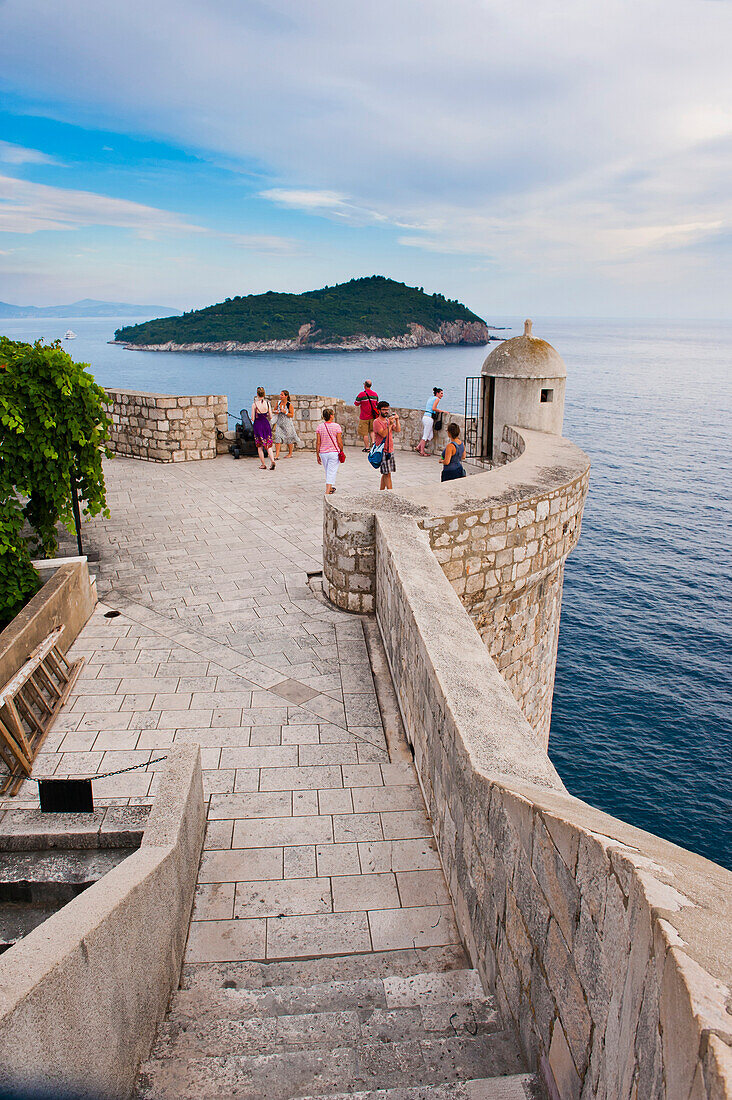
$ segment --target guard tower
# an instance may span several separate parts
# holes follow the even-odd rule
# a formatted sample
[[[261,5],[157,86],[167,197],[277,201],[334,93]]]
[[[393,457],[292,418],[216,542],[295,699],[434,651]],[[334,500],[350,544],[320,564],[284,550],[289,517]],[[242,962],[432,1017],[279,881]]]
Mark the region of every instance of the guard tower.
[[[532,335],[532,321],[526,320],[523,335],[500,343],[485,359],[480,378],[467,379],[466,398],[466,438],[469,456],[496,464],[505,461],[501,448],[504,425],[511,425],[561,435],[563,422],[566,376],[566,366],[557,351],[547,342]]]

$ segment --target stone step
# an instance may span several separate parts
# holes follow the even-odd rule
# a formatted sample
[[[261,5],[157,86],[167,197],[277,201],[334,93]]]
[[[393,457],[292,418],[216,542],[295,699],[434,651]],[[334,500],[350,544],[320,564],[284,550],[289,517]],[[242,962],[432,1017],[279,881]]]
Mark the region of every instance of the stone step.
[[[184,965],[181,978],[181,989],[199,989],[209,992],[222,988],[258,989],[279,985],[302,985],[339,980],[346,981],[358,979],[367,974],[373,978],[416,975],[426,972],[436,973],[469,968],[469,963],[463,949],[457,945],[438,948],[421,948],[277,962],[192,963]]]
[[[186,1026],[193,1021],[215,1020],[233,1022],[256,1018],[267,1018],[325,1012],[421,1007],[432,1004],[480,1005],[486,1000],[477,971],[465,969],[436,974],[432,973],[379,978],[362,978],[349,981],[329,981],[306,985],[282,985],[261,989],[220,988],[214,992],[199,988],[177,991],[171,1001],[167,1022]]]
[[[11,903],[0,905],[0,955],[58,911],[58,906],[46,907]]]
[[[332,1094],[317,1097],[312,1095],[299,1097],[295,1100],[540,1100],[541,1094],[539,1083],[535,1075],[520,1074],[501,1077],[484,1078],[446,1084],[401,1086],[395,1088]]]
[[[135,1094],[137,1100],[288,1100],[304,1096],[320,1097],[345,1092],[392,1089],[404,1086],[405,1080],[422,1084],[445,1084],[521,1073],[522,1067],[513,1034],[502,1031],[477,1036],[389,1042],[368,1042],[328,1049],[302,1050],[253,1056],[231,1055],[187,1060],[183,1058],[154,1059],[141,1066]]]
[[[91,848],[87,849],[56,849],[49,851],[5,851],[0,858],[0,903],[17,903],[39,905],[44,907],[61,906],[95,882],[130,854],[130,848]]]
[[[297,1050],[351,1046],[367,1042],[400,1042],[459,1036],[473,1036],[501,1030],[499,1014],[492,1000],[482,999],[466,1003],[449,1002],[393,1009],[366,1007],[241,1019],[214,1017],[194,1017],[182,1022],[174,1016],[167,1017],[159,1029],[152,1057],[172,1058],[225,1055],[260,1055]]]

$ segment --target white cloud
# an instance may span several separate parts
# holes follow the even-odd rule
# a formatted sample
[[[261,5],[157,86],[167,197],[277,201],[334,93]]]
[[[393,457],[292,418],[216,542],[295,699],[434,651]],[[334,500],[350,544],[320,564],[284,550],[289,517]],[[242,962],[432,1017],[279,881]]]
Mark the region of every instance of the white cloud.
[[[589,293],[588,266],[620,263],[632,256],[658,257],[720,237],[731,219],[727,193],[732,164],[732,69],[728,61],[732,6],[675,0],[609,0],[603,5],[567,0],[560,7],[521,0],[375,0],[270,1],[267,6],[233,0],[155,0],[130,0],[113,14],[100,0],[72,0],[49,6],[46,0],[4,0],[3,80],[17,92],[48,99],[58,117],[173,140],[211,159],[257,168],[265,198],[283,210],[306,213],[348,226],[394,226],[404,245],[446,255],[478,255],[532,281],[535,272],[580,269],[580,294]]]
[[[362,225],[377,222],[385,222],[389,220],[387,216],[366,208],[348,200],[346,196],[330,191],[276,188],[260,191],[261,196],[283,207],[320,215],[335,221],[339,221],[352,225]]]
[[[58,160],[38,150],[29,149],[15,144],[0,140],[0,162],[12,165],[32,164],[55,165],[60,164]]]
[[[65,189],[0,175],[0,232],[23,234],[31,234],[42,231],[68,231],[93,226],[115,227],[130,230],[143,239],[156,239],[162,234],[207,236],[228,241],[242,248],[263,253],[292,253],[298,245],[289,238],[263,234],[234,234],[219,232],[194,224],[174,213],[127,200],[85,191]]]
[[[68,230],[91,226],[111,226],[131,229],[146,236],[163,231],[205,232],[168,212],[133,202],[84,191],[65,189],[0,175],[0,231],[26,234],[46,230]]]

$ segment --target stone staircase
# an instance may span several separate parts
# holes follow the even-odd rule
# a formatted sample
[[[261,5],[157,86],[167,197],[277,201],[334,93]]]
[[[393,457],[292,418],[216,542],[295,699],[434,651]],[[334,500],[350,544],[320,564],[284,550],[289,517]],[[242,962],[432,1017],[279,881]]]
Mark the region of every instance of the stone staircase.
[[[0,837],[0,955],[60,909],[64,905],[90,886],[130,854],[131,848],[109,848],[30,850],[10,851],[4,850]]]
[[[182,986],[174,995],[149,1060],[140,1068],[135,1095],[140,1100],[326,1100],[525,1100],[541,1096],[535,1077],[524,1073],[514,1037],[502,1028],[494,1000],[484,994],[478,976],[459,949],[427,949],[276,963],[197,964],[184,967]]]

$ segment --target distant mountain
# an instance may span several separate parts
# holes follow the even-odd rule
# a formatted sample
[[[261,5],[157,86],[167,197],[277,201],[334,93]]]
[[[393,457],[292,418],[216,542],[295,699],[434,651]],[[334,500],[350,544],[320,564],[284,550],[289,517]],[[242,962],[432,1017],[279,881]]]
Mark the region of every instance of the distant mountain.
[[[84,299],[70,304],[45,307],[16,305],[0,302],[0,319],[12,319],[44,317],[62,318],[139,316],[149,314],[161,316],[170,316],[178,312],[175,308],[156,305],[139,305],[88,299]]]
[[[175,317],[154,320],[117,329],[115,340],[130,347],[152,350],[227,351],[272,351],[332,348],[374,350],[464,343],[485,345],[491,337],[484,321],[461,303],[378,275],[299,294],[273,292],[230,298],[221,303]]]

